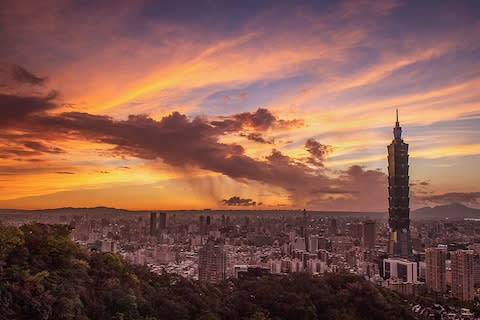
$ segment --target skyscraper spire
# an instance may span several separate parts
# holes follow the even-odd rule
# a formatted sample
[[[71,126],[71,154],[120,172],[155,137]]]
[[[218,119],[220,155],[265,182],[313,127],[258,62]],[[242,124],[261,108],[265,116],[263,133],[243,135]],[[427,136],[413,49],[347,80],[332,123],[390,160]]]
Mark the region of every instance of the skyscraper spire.
[[[402,128],[400,126],[398,116],[398,107],[396,110],[396,120],[395,127],[393,129],[394,138],[397,139],[401,139],[402,132]]]

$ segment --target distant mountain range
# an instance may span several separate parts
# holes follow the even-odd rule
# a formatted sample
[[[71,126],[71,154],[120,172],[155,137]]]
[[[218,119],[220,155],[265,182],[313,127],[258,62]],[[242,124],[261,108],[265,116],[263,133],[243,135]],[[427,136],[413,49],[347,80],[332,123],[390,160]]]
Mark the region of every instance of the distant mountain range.
[[[411,219],[447,219],[445,218],[452,219],[479,218],[480,218],[480,209],[471,208],[459,203],[454,203],[452,204],[444,205],[432,207],[428,207],[420,208],[411,212]]]
[[[0,215],[35,215],[39,214],[70,215],[82,215],[86,214],[91,215],[146,214],[151,211],[140,211],[119,209],[107,207],[75,208],[67,207],[61,208],[34,210],[10,209],[0,209]],[[480,218],[480,209],[471,208],[458,203],[431,207],[424,207],[412,211],[410,215],[411,219],[451,219]],[[204,210],[187,210],[171,211],[167,210],[164,212],[200,213],[216,215],[221,214],[264,215],[295,213],[300,213],[300,210],[255,210],[238,208],[234,210],[208,210],[208,213]],[[388,216],[386,212],[363,212],[331,211],[308,211],[311,215],[334,216],[341,216],[345,217],[350,216],[364,216],[374,218],[380,218]]]
[[[34,210],[12,209],[0,209],[0,215],[20,214],[25,215],[43,214],[66,215],[73,215],[96,214],[101,215],[124,214],[136,214],[145,212],[147,211],[132,211],[123,209],[119,209],[107,207],[103,207],[99,207],[83,208],[74,208],[70,207],[60,208],[44,209]]]

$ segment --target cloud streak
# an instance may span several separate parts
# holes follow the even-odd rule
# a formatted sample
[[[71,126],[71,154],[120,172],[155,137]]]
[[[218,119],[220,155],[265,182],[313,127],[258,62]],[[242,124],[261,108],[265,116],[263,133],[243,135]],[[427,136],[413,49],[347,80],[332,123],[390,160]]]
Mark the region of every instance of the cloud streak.
[[[42,85],[47,82],[48,78],[46,77],[39,77],[22,67],[17,65],[14,65],[11,70],[13,79],[18,82],[20,83],[24,83],[32,85]]]

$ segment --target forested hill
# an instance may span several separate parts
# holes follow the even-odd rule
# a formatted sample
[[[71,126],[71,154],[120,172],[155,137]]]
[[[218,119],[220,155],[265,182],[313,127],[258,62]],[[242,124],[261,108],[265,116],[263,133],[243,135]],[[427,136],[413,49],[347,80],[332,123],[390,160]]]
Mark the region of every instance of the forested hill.
[[[312,278],[304,275],[245,281],[230,280],[218,285],[207,285],[169,274],[159,275],[151,273],[144,267],[132,266],[115,254],[90,253],[69,240],[69,227],[34,224],[19,228],[11,227],[0,228],[0,319],[106,319],[173,319],[346,319],[413,319],[402,299],[393,293],[379,288],[356,276],[348,274]]]

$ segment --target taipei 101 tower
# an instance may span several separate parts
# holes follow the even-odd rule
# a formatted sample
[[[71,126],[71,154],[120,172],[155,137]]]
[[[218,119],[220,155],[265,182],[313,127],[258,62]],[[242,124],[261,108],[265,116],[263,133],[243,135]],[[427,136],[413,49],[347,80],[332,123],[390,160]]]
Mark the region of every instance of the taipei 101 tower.
[[[409,182],[408,145],[402,140],[402,131],[398,119],[398,109],[397,114],[396,124],[393,130],[394,139],[388,147],[388,167],[389,219],[390,237],[388,245],[388,253],[393,256],[407,258],[412,255],[412,246],[410,232],[410,221],[409,216],[410,212],[409,203]]]

